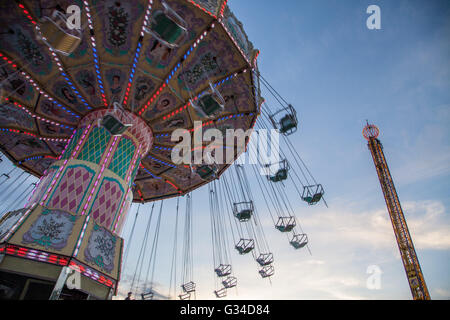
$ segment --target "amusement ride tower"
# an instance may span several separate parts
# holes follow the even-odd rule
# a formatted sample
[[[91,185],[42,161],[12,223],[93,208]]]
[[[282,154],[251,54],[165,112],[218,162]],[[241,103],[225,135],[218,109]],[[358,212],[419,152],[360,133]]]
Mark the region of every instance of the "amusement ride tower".
[[[368,123],[363,131],[363,135],[368,141],[368,147],[371,153],[376,169],[390,217],[406,274],[413,298],[416,300],[429,300],[430,297],[416,253],[403,212],[387,162],[383,151],[383,147],[381,143],[378,139],[379,133],[379,129],[374,125]]]

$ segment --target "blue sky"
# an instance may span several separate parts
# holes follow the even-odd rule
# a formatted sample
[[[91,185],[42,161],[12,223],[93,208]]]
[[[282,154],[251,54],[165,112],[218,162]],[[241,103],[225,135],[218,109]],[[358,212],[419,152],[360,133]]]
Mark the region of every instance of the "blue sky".
[[[435,299],[450,299],[450,219],[449,215],[450,133],[450,5],[448,1],[379,1],[285,0],[281,1],[229,0],[230,8],[243,23],[249,37],[256,47],[260,49],[259,68],[264,77],[296,108],[300,121],[300,129],[291,140],[317,179],[324,186],[329,209],[322,205],[308,208],[290,188],[286,190],[304,230],[309,234],[312,256],[306,251],[295,251],[274,228],[260,198],[256,199],[270,247],[275,256],[276,273],[270,282],[261,279],[252,260],[232,252],[233,265],[239,284],[238,289],[229,291],[229,299],[406,299],[411,297],[373,162],[361,133],[366,119],[380,127],[383,145],[431,296]],[[208,206],[206,202],[207,190],[194,191],[194,277],[198,287],[197,298],[213,299],[214,280]],[[165,201],[155,278],[157,290],[164,294],[168,293],[176,200]],[[142,207],[120,293],[127,291],[142,240],[151,204]],[[368,30],[366,26],[366,9],[371,3],[381,7],[381,30]],[[367,290],[367,268],[375,264],[383,271],[380,290]],[[130,212],[123,236],[128,240],[136,206]],[[182,213],[185,199],[181,199]],[[4,163],[0,170],[7,171]]]
[[[373,163],[361,132],[367,118],[381,128],[381,139],[432,298],[450,299],[450,224],[449,213],[450,133],[448,127],[450,120],[450,78],[449,73],[450,41],[449,4],[445,1],[285,1],[275,2],[249,0],[243,1],[229,0],[230,8],[243,23],[250,39],[261,51],[259,66],[261,73],[290,102],[295,106],[300,118],[300,129],[291,140],[317,179],[324,185],[329,206],[308,207],[298,199],[297,195],[286,189],[303,228],[309,234],[312,253],[294,251],[280,234],[276,232],[268,219],[264,229],[275,258],[276,274],[271,283],[260,279],[252,259],[232,253],[233,264],[239,283],[238,290],[228,292],[231,299],[410,299],[410,293]],[[200,200],[208,194],[203,190],[194,192],[195,229],[195,279],[198,283],[198,298],[213,299],[214,280],[208,222],[208,209]],[[382,30],[368,30],[366,26],[366,9],[371,3],[381,7]],[[367,268],[376,264],[382,271],[381,290],[367,290]],[[169,275],[160,271],[160,291],[167,292]],[[175,203],[168,201],[165,206],[173,219]],[[166,228],[167,241],[173,238],[173,228]],[[159,257],[169,263],[170,253],[161,253]],[[263,218],[265,213],[263,202],[259,200]],[[172,245],[159,250],[172,252]],[[156,267],[164,271],[164,261]]]

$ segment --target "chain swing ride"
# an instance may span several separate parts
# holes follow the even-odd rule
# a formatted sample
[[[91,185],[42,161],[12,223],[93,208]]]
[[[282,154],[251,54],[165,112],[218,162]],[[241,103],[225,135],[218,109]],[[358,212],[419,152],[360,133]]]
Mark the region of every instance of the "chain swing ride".
[[[111,299],[118,291],[121,274],[132,273],[131,282],[123,281],[123,285],[139,299],[149,300],[159,298],[155,283],[161,224],[168,212],[175,213],[174,237],[170,271],[169,296],[185,300],[196,298],[197,285],[194,270],[194,189],[208,190],[215,283],[214,296],[221,298],[238,285],[238,273],[233,268],[232,255],[251,257],[261,278],[270,279],[275,274],[274,257],[263,229],[263,213],[269,212],[274,226],[295,249],[308,248],[308,238],[294,212],[300,201],[313,206],[324,200],[324,189],[314,178],[290,140],[300,127],[297,112],[259,73],[257,59],[259,52],[248,39],[242,24],[229,9],[226,0],[191,0],[75,1],[81,10],[80,28],[73,27],[66,9],[75,3],[69,0],[4,1],[0,5],[0,149],[15,167],[2,166],[0,187],[3,191],[0,224],[0,282],[6,289],[7,299]],[[267,164],[259,159],[256,165],[197,163],[193,165],[176,164],[170,156],[177,145],[170,139],[175,129],[185,129],[193,138],[199,131],[212,128],[220,130],[276,129],[282,138],[278,146],[281,161]],[[121,236],[133,202],[137,207],[130,234],[126,242]],[[136,225],[139,217],[147,219],[143,240],[136,249]],[[78,289],[70,289],[64,284],[70,272],[77,272],[82,276]],[[274,98],[279,106],[273,109],[261,96],[262,91]],[[165,199],[178,198],[175,211],[163,206]],[[256,151],[243,149],[233,153],[233,160]],[[298,196],[294,199],[286,195],[287,185],[293,186]],[[138,252],[137,262],[130,267],[130,251]],[[192,153],[208,149],[205,142],[198,151],[192,144]],[[255,197],[256,192],[264,197],[262,201]],[[144,204],[152,201],[150,210]]]

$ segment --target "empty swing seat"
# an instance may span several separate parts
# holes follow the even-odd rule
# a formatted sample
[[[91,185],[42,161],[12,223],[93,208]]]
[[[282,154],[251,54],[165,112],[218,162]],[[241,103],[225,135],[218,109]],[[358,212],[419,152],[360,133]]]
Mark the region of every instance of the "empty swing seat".
[[[290,133],[297,130],[297,120],[291,115],[289,114],[285,116],[280,120],[280,132],[283,134]]]
[[[316,204],[322,199],[324,192],[323,187],[319,184],[317,185],[309,186],[305,186],[303,191],[302,198],[302,199],[310,205],[312,205]]]
[[[144,30],[155,38],[160,42],[166,46],[170,48],[178,47],[187,34],[187,23],[172,9],[163,1],[161,1],[163,7],[163,11],[156,11],[151,20],[150,28],[145,27]]]
[[[273,265],[266,265],[268,266],[264,266],[259,272],[262,278],[265,278],[270,277],[274,275],[274,270],[275,272]]]
[[[213,93],[209,93],[205,94],[199,98],[194,102],[192,99],[191,101],[192,106],[204,117],[207,118],[213,118],[221,113],[224,109],[225,103],[223,98],[217,90],[211,89]]]
[[[289,165],[288,161],[285,159],[277,163],[274,163],[265,165],[268,171],[267,175],[269,180],[273,182],[278,182],[286,180],[288,177],[288,172],[290,168]],[[276,170],[277,170],[276,173],[272,173]],[[273,167],[276,166],[276,168]]]
[[[141,294],[142,300],[153,300],[154,294],[152,291],[147,292],[149,293],[143,293]]]
[[[190,103],[200,116],[204,118],[213,118],[217,116],[222,113],[225,108],[225,104],[226,104],[225,100],[219,91],[209,82],[209,89],[205,91],[196,99],[191,99]]]
[[[255,246],[254,241],[253,239],[241,239],[235,247],[236,249],[241,255],[246,254],[250,252],[254,249]]]
[[[191,281],[191,282],[186,283],[181,286],[183,290],[185,293],[189,293],[194,292],[196,288],[196,284],[195,283]]]
[[[214,97],[212,94],[208,94],[202,97],[201,97],[199,102],[204,113],[209,116],[216,114],[222,110],[222,107]]]
[[[291,245],[296,249],[300,249],[307,245],[308,243],[308,239],[306,234],[296,234],[298,235],[294,235],[293,239],[290,242]]]
[[[183,293],[185,294],[180,294],[179,297],[180,300],[190,300],[191,296],[191,294],[189,293]]]
[[[288,177],[288,171],[285,169],[279,169],[276,174],[272,176],[269,177],[269,181],[270,180],[273,182],[278,182],[286,180]]]
[[[239,212],[235,215],[238,220],[242,222],[248,221],[251,218],[252,214],[252,210],[246,209]]]
[[[207,180],[215,176],[216,172],[216,168],[211,166],[205,165],[201,165],[203,166],[198,167],[196,171],[196,172],[203,180]]]
[[[265,254],[260,254],[260,256],[255,260],[263,267],[272,264],[274,261],[273,254],[271,253],[267,253]]]
[[[234,203],[233,206],[233,213],[236,218],[241,222],[245,222],[249,220],[252,217],[254,209],[253,203],[251,200],[250,202],[246,202]]]
[[[109,114],[108,114],[104,116],[105,117],[101,120],[101,124],[111,135],[116,136],[120,136],[132,125],[121,123],[118,119],[113,116]]]
[[[64,55],[69,55],[74,52],[81,42],[81,31],[75,29],[71,30],[67,28],[67,20],[65,16],[61,12],[55,11],[52,17],[43,17],[39,27],[43,37],[41,38],[43,42],[52,49]]]
[[[293,106],[289,104],[289,105],[284,107],[273,114],[269,116],[271,122],[275,129],[278,129],[280,133],[286,136],[290,135],[297,131],[298,127],[298,122],[296,112]]]
[[[230,275],[231,273],[231,265],[227,265],[221,264],[213,271],[215,271],[218,277],[225,277]]]
[[[223,286],[227,289],[232,288],[236,286],[237,286],[237,279],[238,278],[230,276],[232,277],[227,277],[226,279],[222,281]]]
[[[279,217],[277,224],[275,226],[276,230],[277,229],[281,232],[289,232],[293,230],[296,225],[295,217],[291,216],[289,217]]]
[[[171,44],[175,43],[178,38],[183,34],[183,28],[176,23],[165,14],[161,12],[161,13],[155,15],[153,23],[151,25],[152,30],[159,35],[161,39]]]
[[[227,296],[227,293],[226,288],[223,288],[219,290],[215,290],[214,292],[217,298],[223,298]]]

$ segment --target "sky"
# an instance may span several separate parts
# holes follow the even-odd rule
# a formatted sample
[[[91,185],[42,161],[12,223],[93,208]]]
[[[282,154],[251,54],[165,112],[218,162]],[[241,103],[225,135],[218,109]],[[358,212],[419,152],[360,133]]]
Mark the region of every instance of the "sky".
[[[228,299],[410,299],[411,295],[373,162],[362,133],[366,119],[380,127],[383,145],[431,296],[435,299],[450,299],[450,219],[449,215],[450,131],[450,39],[450,4],[446,1],[377,1],[285,0],[277,2],[249,0],[229,0],[229,7],[242,22],[251,41],[261,52],[258,62],[261,73],[299,113],[300,129],[291,140],[315,177],[324,186],[329,209],[322,204],[310,207],[300,201],[298,195],[286,189],[303,229],[309,235],[311,252],[294,250],[266,216],[262,199],[257,200],[269,245],[275,257],[275,276],[269,281],[261,279],[254,263],[249,257],[241,257],[233,250],[232,259],[238,282],[237,290],[229,290]],[[209,224],[209,207],[203,204],[207,193],[204,189],[194,192],[194,277],[198,287],[197,298],[213,300],[214,280]],[[166,235],[170,246],[161,246],[158,256],[170,266],[173,240],[173,220],[176,204],[174,200],[163,203],[165,208],[169,208]],[[369,30],[366,25],[368,5],[377,4],[381,10],[381,30]],[[381,290],[367,289],[368,267],[374,265],[381,270]],[[167,295],[170,275],[162,263],[155,268],[160,271],[159,290]]]
[[[450,299],[450,215],[449,211],[450,137],[450,3],[446,1],[379,1],[285,0],[281,1],[231,0],[227,3],[241,21],[250,39],[261,52],[258,59],[260,72],[297,110],[300,123],[299,131],[290,139],[315,177],[324,187],[328,208],[321,203],[316,206],[308,206],[286,185],[286,192],[304,231],[308,234],[311,254],[306,250],[294,250],[283,235],[276,231],[261,198],[257,195],[255,200],[269,246],[275,257],[275,275],[269,280],[261,278],[251,256],[240,256],[232,249],[233,266],[238,282],[237,289],[229,290],[227,299],[412,299],[373,162],[362,133],[366,119],[380,127],[380,136],[428,288],[433,299]],[[194,280],[197,284],[197,299],[214,299],[215,280],[206,187],[193,192],[194,224]],[[153,288],[165,298],[169,292],[176,210],[176,200],[164,201]],[[117,299],[121,299],[129,289],[152,204],[141,207]],[[381,10],[381,30],[369,30],[366,25],[368,5],[377,4]],[[381,272],[380,289],[369,289],[367,284],[370,266],[376,266]],[[128,243],[137,205],[131,208],[122,236]],[[177,257],[177,286],[180,286],[181,256]],[[184,214],[185,198],[181,198],[179,214]],[[1,174],[9,168],[4,162],[0,167]]]

